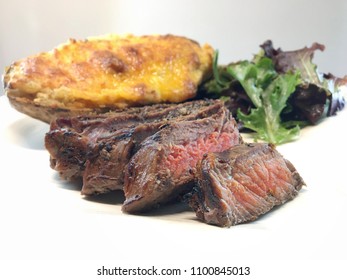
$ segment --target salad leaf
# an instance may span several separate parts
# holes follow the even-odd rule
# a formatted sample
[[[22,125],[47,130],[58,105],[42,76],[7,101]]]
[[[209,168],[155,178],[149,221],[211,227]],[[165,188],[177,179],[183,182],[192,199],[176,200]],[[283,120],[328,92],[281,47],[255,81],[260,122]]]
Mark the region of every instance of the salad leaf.
[[[239,81],[247,93],[255,107],[251,109],[250,114],[245,114],[239,111],[238,116],[239,120],[243,122],[243,126],[257,132],[255,140],[262,140],[276,144],[279,144],[290,141],[298,137],[299,133],[299,127],[288,128],[281,123],[280,115],[282,111],[286,106],[287,99],[294,91],[296,87],[300,82],[300,77],[299,73],[293,73],[289,72],[283,75],[278,75],[273,66],[271,59],[264,57],[255,62],[243,61],[236,64],[232,64],[227,67],[227,71],[231,76]]]
[[[280,48],[276,50],[273,47],[272,40],[267,40],[260,46],[264,51],[264,56],[271,58],[275,67],[276,71],[279,73],[285,73],[289,71],[297,71],[297,70],[301,72],[301,78],[303,83],[320,84],[320,79],[319,75],[317,71],[317,67],[312,61],[315,50],[319,50],[324,51],[325,46],[317,43],[315,43],[309,48],[305,47],[305,48],[299,50],[289,51],[283,52]]]
[[[302,126],[311,124],[315,124],[321,119],[327,115],[327,108],[328,104],[326,91],[320,88],[313,84],[310,84],[304,87],[300,86],[297,87],[296,91],[292,94],[288,100],[287,108],[282,112],[281,117],[283,121],[300,121]]]
[[[227,107],[231,112],[233,116],[237,119],[237,114],[238,110],[246,114],[250,113],[250,109],[255,106],[252,103],[252,102],[238,80],[233,78],[227,71],[227,66],[222,66],[218,65],[218,50],[216,50],[214,54],[213,63],[213,79],[205,82],[199,92],[203,97],[207,96],[211,98],[223,98]],[[241,130],[242,124],[238,123]]]
[[[340,85],[347,84],[347,76],[341,79],[335,77],[331,74],[323,74],[318,72],[317,67],[313,62],[314,52],[318,50],[324,51],[325,46],[318,43],[313,43],[311,47],[305,47],[299,50],[283,52],[280,48],[275,50],[271,40],[268,40],[260,46],[264,51],[264,56],[271,58],[278,73],[285,73],[289,71],[300,71],[302,82],[293,95],[289,100],[289,104],[293,110],[289,115],[283,115],[283,119],[290,119],[305,120],[312,124],[316,123],[322,118],[328,116],[335,115],[339,110],[343,109],[345,102],[339,89]]]
[[[295,139],[298,135],[300,127],[318,123],[322,118],[334,115],[345,107],[345,101],[340,90],[341,86],[347,85],[347,75],[343,78],[338,78],[330,74],[325,74],[318,72],[317,67],[312,61],[314,52],[318,50],[323,51],[325,47],[315,42],[310,48],[306,47],[298,50],[285,52],[280,49],[275,49],[270,40],[262,44],[260,52],[250,61],[240,61],[224,66],[218,65],[218,50],[215,54],[213,68],[214,78],[203,85],[202,92],[204,96],[227,99],[225,103],[236,119],[241,130],[250,129],[256,132],[255,140],[259,139],[279,144]]]

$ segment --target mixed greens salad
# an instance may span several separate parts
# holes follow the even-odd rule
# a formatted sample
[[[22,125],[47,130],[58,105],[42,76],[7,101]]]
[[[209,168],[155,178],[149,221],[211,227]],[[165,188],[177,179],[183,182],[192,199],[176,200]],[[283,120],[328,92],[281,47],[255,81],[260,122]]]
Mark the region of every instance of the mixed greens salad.
[[[316,65],[312,62],[314,51],[319,50],[324,51],[324,45],[315,43],[309,48],[285,52],[280,49],[274,49],[271,41],[269,40],[261,45],[261,50],[251,61],[247,60],[241,61],[224,66],[218,65],[218,51],[215,52],[213,70],[213,78],[204,85],[202,91],[207,96],[217,98],[223,98],[239,124],[241,130],[249,130],[254,132],[254,141],[260,140],[276,144],[280,144],[294,140],[299,136],[300,128],[318,123],[323,118],[334,115],[340,110],[344,108],[345,101],[340,91],[340,87],[347,84],[347,76],[339,79],[331,74],[318,73]]]

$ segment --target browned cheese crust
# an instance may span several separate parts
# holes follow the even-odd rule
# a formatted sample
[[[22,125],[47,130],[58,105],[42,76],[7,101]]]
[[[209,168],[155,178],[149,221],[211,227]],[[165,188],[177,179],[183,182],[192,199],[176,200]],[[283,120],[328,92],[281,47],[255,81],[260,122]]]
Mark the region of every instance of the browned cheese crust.
[[[13,106],[19,111],[48,123],[57,116],[67,116],[92,112],[103,112],[119,108],[166,102],[182,102],[195,96],[199,85],[211,74],[213,50],[209,45],[201,46],[196,42],[184,37],[169,35],[138,36],[128,35],[123,36],[110,35],[106,36],[90,38],[85,40],[71,40],[65,44],[59,46],[50,51],[37,54],[15,62],[7,68],[3,78],[5,92]]]

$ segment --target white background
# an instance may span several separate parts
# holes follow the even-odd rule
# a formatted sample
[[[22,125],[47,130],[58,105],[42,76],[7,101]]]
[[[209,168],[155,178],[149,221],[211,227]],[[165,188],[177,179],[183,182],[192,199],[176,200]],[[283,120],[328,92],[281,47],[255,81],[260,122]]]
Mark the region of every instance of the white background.
[[[338,76],[344,76],[347,72],[346,68],[347,62],[347,0],[332,0],[328,1],[318,0],[290,0],[286,1],[268,0],[259,1],[255,0],[234,1],[230,0],[120,0],[101,0],[97,1],[87,0],[0,0],[0,68],[2,73],[5,66],[14,61],[42,51],[47,51],[71,38],[82,39],[86,37],[109,33],[160,34],[172,33],[189,37],[203,43],[207,42],[220,51],[221,64],[243,59],[248,59],[259,50],[259,45],[268,39],[272,39],[275,47],[280,47],[284,50],[298,49],[316,42],[324,44],[327,49],[322,53],[317,53],[315,59],[321,71],[330,72]]]

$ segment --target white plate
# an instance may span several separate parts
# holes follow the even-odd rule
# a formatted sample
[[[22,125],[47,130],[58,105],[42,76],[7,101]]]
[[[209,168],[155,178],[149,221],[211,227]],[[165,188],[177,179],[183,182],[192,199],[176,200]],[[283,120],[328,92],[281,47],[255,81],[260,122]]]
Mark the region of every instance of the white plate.
[[[0,240],[0,259],[117,259],[128,260],[139,259],[206,260],[206,258],[221,259],[277,259],[346,259],[347,249],[347,232],[346,221],[347,207],[346,160],[347,156],[346,145],[347,110],[340,112],[337,117],[328,118],[317,126],[304,129],[299,140],[279,147],[279,151],[295,165],[307,184],[296,199],[270,212],[254,222],[225,229],[201,223],[195,218],[195,214],[182,204],[164,207],[159,211],[139,216],[121,213],[122,193],[114,193],[89,200],[82,197],[76,185],[65,182],[49,166],[49,156],[44,147],[43,137],[49,126],[21,114],[10,107],[6,97],[0,97],[1,120],[0,125],[0,175],[0,219],[1,223]]]

